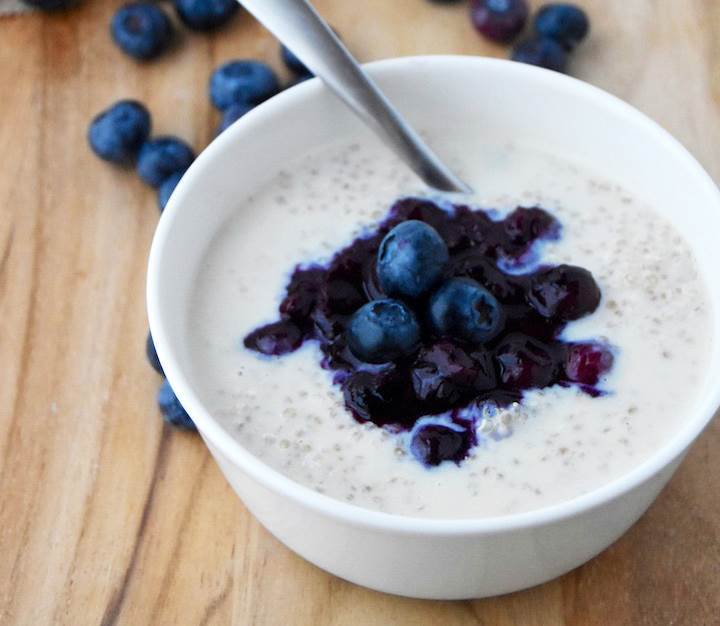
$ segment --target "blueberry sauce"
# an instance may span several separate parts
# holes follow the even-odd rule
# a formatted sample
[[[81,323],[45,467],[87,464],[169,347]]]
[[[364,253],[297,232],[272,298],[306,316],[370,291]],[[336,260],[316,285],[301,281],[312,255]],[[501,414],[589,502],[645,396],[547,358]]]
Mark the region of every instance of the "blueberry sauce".
[[[594,397],[601,394],[596,384],[613,365],[611,348],[597,343],[568,343],[559,338],[567,323],[594,312],[602,294],[589,271],[569,265],[541,266],[528,273],[509,273],[498,266],[524,267],[532,256],[535,241],[559,238],[562,228],[555,218],[540,207],[519,207],[500,221],[492,219],[491,213],[461,205],[442,207],[429,199],[405,198],[395,202],[384,222],[334,255],[327,266],[296,267],[279,308],[280,320],[252,331],[243,342],[248,349],[278,357],[298,349],[305,341],[318,341],[321,353],[321,367],[334,372],[333,382],[342,388],[346,407],[359,422],[370,422],[394,432],[411,431],[410,451],[424,465],[437,465],[445,459],[460,463],[476,443],[473,424],[468,422],[469,409],[489,403],[502,408],[522,400],[522,390],[572,384]],[[432,293],[403,301],[414,313],[420,325],[420,341],[417,351],[387,363],[373,364],[360,361],[349,349],[346,332],[353,313],[368,302],[387,298],[375,272],[378,250],[385,235],[398,224],[415,219],[434,227],[450,251],[442,279],[467,278],[477,282],[494,296],[502,307],[503,328],[483,344],[440,335],[429,319],[428,308]],[[449,415],[450,425],[415,424],[421,417]]]

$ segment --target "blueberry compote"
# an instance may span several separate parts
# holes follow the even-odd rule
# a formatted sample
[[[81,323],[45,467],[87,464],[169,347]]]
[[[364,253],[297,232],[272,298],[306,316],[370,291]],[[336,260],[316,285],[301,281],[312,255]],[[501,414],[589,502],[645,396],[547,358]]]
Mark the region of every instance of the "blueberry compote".
[[[410,452],[424,465],[437,465],[446,460],[461,462],[476,443],[472,414],[479,414],[485,404],[501,408],[522,400],[523,390],[559,385],[575,385],[592,396],[600,395],[597,385],[602,375],[612,367],[613,357],[609,347],[596,342],[568,343],[559,338],[567,323],[592,313],[599,305],[601,293],[592,275],[586,269],[568,265],[531,267],[534,242],[560,237],[561,226],[553,216],[539,207],[519,207],[501,220],[494,220],[489,213],[463,205],[441,206],[429,199],[407,198],[397,201],[381,224],[334,255],[327,266],[296,267],[279,308],[280,319],[249,334],[243,342],[248,349],[276,357],[297,350],[305,340],[318,341],[322,356],[321,367],[335,372],[333,382],[342,388],[346,407],[359,422],[370,422],[396,433],[410,431]],[[348,344],[348,329],[354,313],[369,302],[389,299],[376,274],[378,251],[389,232],[410,219],[432,226],[448,247],[441,274],[431,288],[416,297],[400,296],[420,327],[420,341],[414,343],[411,351],[386,362],[367,363],[355,357]],[[456,324],[437,325],[433,320],[435,302],[459,279],[486,298],[467,297],[468,306],[500,307],[492,312],[496,322],[492,333],[471,335],[455,332]],[[451,296],[450,306],[464,298],[461,291]],[[436,422],[428,421],[428,416],[439,416]]]

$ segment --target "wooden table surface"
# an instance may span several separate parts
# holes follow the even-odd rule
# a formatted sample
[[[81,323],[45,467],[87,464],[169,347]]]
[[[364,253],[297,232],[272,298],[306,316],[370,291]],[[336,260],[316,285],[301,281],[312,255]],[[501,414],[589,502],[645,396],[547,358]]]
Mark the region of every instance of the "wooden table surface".
[[[261,625],[437,624],[448,625],[720,625],[720,422],[712,423],[655,505],[627,535],[595,560],[560,579],[531,590],[499,598],[469,602],[418,602],[371,592],[326,574],[288,551],[259,526],[228,487],[199,438],[164,427],[156,412],[154,396],[159,380],[143,359],[146,319],[143,294],[147,253],[158,215],[154,195],[131,174],[100,163],[89,153],[84,137],[91,116],[116,98],[134,97],[149,104],[158,133],[177,133],[201,150],[211,138],[218,117],[209,105],[205,87],[211,69],[230,57],[260,57],[280,68],[276,42],[246,14],[215,36],[185,34],[179,46],[159,61],[141,66],[122,56],[110,42],[106,27],[118,0],[85,1],[78,10],[51,16],[32,14],[0,20],[0,397],[0,624]],[[593,21],[593,37],[574,57],[571,72],[630,101],[679,136],[718,181],[720,172],[720,4],[717,0],[584,0]],[[420,53],[506,54],[475,36],[463,5],[441,7],[422,0],[317,0],[318,7],[362,60]]]

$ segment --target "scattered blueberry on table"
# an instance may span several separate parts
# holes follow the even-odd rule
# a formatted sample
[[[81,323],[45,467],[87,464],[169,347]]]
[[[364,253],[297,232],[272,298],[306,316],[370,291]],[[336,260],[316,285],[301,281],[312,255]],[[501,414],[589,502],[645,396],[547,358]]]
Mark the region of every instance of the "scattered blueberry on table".
[[[514,47],[511,58],[516,61],[541,67],[559,72],[565,72],[568,60],[566,51],[561,44],[550,38],[545,38],[533,37],[522,42]]]
[[[213,30],[227,23],[239,9],[240,5],[237,0],[174,0],[174,5],[179,18],[190,29],[200,31]]]
[[[555,3],[542,6],[537,13],[534,19],[534,29],[538,36],[553,39],[569,51],[573,50],[587,36],[590,29],[590,24],[587,14],[578,6],[566,3]]]
[[[529,13],[528,5],[526,0],[472,0],[470,10],[471,20],[477,31],[488,39],[500,43],[509,43],[518,36],[525,26]]]
[[[223,132],[236,121],[253,109],[255,105],[243,102],[232,104],[223,110],[220,123],[217,128],[216,135],[220,134]]]
[[[165,421],[174,426],[182,429],[196,431],[196,426],[184,408],[175,394],[168,381],[164,379],[158,391],[157,398],[158,405]]]
[[[154,342],[152,336],[149,331],[146,340],[146,356],[148,361],[155,371],[164,376],[164,372],[155,348]]]
[[[133,2],[120,7],[114,15],[111,22],[110,29],[113,39],[120,49],[130,56],[140,60],[148,60],[157,56],[167,48],[173,36],[173,27],[167,15],[157,4],[149,2]]]
[[[186,170],[179,170],[174,172],[165,178],[158,188],[157,195],[158,206],[161,212],[164,210],[174,190],[184,175]]]
[[[209,88],[210,99],[216,108],[222,111],[234,104],[259,104],[277,93],[281,89],[277,77],[272,69],[263,62],[251,60],[236,60],[224,63],[213,72],[210,79]]]
[[[78,0],[22,0],[23,3],[31,7],[47,11],[52,11],[66,9],[71,7],[76,4],[77,4]]]
[[[177,172],[186,170],[194,160],[195,156],[191,147],[181,139],[171,136],[163,136],[150,139],[143,144],[138,155],[137,164],[137,171],[140,178],[150,186],[157,188],[171,175]]]
[[[281,43],[280,48],[280,54],[283,62],[290,71],[299,76],[312,75],[310,71],[291,50]]]
[[[88,141],[95,154],[106,161],[124,165],[131,164],[136,158],[141,146],[149,136],[151,128],[151,117],[147,109],[141,103],[131,100],[121,100],[99,114],[92,121],[88,130]]]

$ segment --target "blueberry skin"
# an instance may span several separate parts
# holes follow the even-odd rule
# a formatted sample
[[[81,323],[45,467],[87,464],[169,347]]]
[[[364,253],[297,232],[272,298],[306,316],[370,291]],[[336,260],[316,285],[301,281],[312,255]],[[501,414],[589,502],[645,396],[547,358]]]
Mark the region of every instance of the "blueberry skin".
[[[312,72],[300,61],[295,54],[284,45],[281,44],[280,48],[282,61],[290,71],[299,76],[313,76]]]
[[[146,356],[148,361],[155,371],[164,376],[164,371],[157,354],[152,336],[149,331],[146,340]]]
[[[567,51],[571,51],[589,34],[590,24],[587,14],[578,6],[566,3],[555,3],[542,6],[534,18],[535,32],[541,37],[553,39],[564,47]]]
[[[182,178],[185,173],[185,169],[171,173],[160,185],[157,191],[157,200],[160,211],[162,212],[166,206],[175,188]]]
[[[143,144],[138,155],[137,166],[137,171],[142,180],[151,186],[157,188],[173,173],[186,170],[195,158],[193,150],[185,142],[178,138],[170,136],[162,136],[151,139]]]
[[[259,104],[277,93],[280,88],[278,80],[272,69],[267,65],[259,61],[247,60],[237,60],[223,64],[214,71],[210,79],[209,88],[210,98],[215,107],[222,111],[235,103]]]
[[[512,60],[541,67],[563,73],[566,69],[567,65],[567,54],[563,46],[551,38],[539,38],[535,37],[524,41],[515,46],[512,53]]]
[[[377,261],[377,275],[382,288],[388,295],[417,298],[430,290],[440,279],[449,259],[448,247],[437,231],[426,223],[416,220],[409,220],[399,224],[388,233],[380,244]]]
[[[87,137],[91,148],[98,157],[110,162],[125,165],[134,161],[142,144],[147,140],[151,129],[151,117],[148,111],[141,103],[130,100],[120,100],[94,118],[89,127]]]
[[[254,105],[247,103],[237,103],[232,104],[223,111],[221,121],[217,128],[216,135],[219,135],[235,122],[255,107]]]
[[[169,45],[173,32],[172,25],[168,17],[156,4],[147,2],[136,2],[122,6],[113,16],[110,27],[112,37],[116,44],[127,54],[139,60],[146,60],[156,57]]]
[[[440,335],[459,339],[474,343],[485,343],[497,335],[503,327],[505,315],[502,307],[494,296],[477,282],[469,278],[452,278],[444,283],[431,297],[429,305],[429,318],[435,332]]]
[[[410,451],[417,460],[427,466],[436,466],[445,461],[453,461],[458,463],[464,459],[471,444],[470,438],[467,431],[461,428],[453,428],[440,424],[427,424],[417,429],[411,438]]]
[[[211,30],[220,27],[229,21],[237,11],[240,5],[236,0],[174,0],[174,5],[179,18],[186,26],[192,30],[200,31]]]
[[[352,353],[359,359],[368,363],[385,363],[413,353],[418,349],[420,341],[420,327],[412,311],[400,301],[389,299],[370,301],[356,311],[351,319],[347,329],[347,342]]]
[[[24,4],[41,10],[50,11],[66,9],[77,3],[77,0],[22,0]]]
[[[197,429],[194,423],[179,401],[167,380],[164,380],[159,389],[157,395],[157,399],[158,405],[165,421],[176,427],[187,430],[196,431]]]

